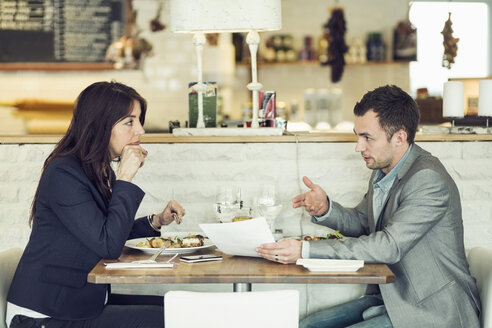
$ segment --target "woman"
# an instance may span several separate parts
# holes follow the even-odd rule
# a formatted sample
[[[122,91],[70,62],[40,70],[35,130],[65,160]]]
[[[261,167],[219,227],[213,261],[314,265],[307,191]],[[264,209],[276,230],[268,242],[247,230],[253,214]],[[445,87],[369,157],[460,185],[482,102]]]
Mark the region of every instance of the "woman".
[[[174,216],[182,216],[186,213],[177,201],[170,201],[162,212],[135,220],[135,215],[144,195],[143,191],[131,182],[140,167],[144,164],[147,152],[140,144],[140,137],[145,133],[143,127],[146,110],[146,101],[133,89],[117,82],[98,82],[87,87],[78,97],[69,129],[46,160],[33,203],[30,220],[32,232],[13,279],[8,296],[7,321],[11,327],[163,327],[163,305],[114,305],[107,285],[87,284],[87,274],[101,258],[118,258],[127,239],[149,236],[160,236],[160,227],[172,222]],[[120,161],[116,173],[111,168],[110,161]]]

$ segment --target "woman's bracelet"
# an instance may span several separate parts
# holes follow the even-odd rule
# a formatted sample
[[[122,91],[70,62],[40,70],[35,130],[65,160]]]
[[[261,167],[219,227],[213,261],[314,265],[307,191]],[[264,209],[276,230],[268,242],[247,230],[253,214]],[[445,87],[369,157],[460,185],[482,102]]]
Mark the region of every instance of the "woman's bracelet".
[[[149,224],[152,228],[153,230],[157,232],[161,232],[161,228],[156,228],[153,224],[153,217],[156,215],[154,214],[150,214],[152,215],[148,215],[147,217]]]

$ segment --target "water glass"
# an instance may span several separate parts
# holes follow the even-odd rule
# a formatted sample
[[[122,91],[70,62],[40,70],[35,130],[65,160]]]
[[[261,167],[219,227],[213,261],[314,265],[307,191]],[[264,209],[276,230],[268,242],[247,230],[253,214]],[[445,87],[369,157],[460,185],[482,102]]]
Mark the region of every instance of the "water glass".
[[[262,185],[261,186],[261,191],[259,196],[257,200],[259,204],[263,205],[272,206],[276,204],[277,202],[277,197],[276,186],[273,184],[264,184]]]
[[[231,222],[241,208],[242,206],[241,195],[241,191],[239,187],[232,185],[222,185],[217,188],[215,208],[217,213],[218,220],[223,223]]]
[[[275,232],[274,222],[276,218],[280,213],[283,205],[278,202],[277,191],[275,184],[262,184],[259,196],[254,201],[257,213],[265,218],[272,232]]]

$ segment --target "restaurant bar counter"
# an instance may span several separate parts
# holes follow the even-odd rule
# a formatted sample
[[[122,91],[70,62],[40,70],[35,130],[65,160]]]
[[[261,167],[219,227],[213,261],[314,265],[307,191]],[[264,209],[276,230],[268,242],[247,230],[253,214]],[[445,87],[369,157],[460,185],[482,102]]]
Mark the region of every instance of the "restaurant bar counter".
[[[293,209],[291,203],[292,197],[306,190],[301,181],[302,176],[307,176],[326,190],[330,197],[346,206],[355,206],[365,193],[370,172],[359,154],[355,152],[355,136],[350,133],[331,133],[327,134],[305,134],[270,137],[175,137],[169,134],[149,134],[142,137],[143,147],[150,151],[145,163],[133,181],[147,193],[136,216],[141,216],[160,211],[166,202],[173,197],[182,203],[187,213],[181,225],[170,224],[163,233],[168,234],[200,231],[198,223],[217,222],[214,204],[217,187],[222,184],[231,183],[240,186],[245,206],[251,206],[253,198],[259,194],[261,184],[276,183],[279,200],[283,205],[282,210],[275,222],[275,228],[281,230],[284,236],[326,235],[327,229],[312,224],[303,209]],[[458,186],[461,195],[466,249],[478,246],[492,249],[492,135],[450,134],[417,134],[416,143],[440,158]],[[28,218],[30,206],[40,175],[43,162],[61,136],[0,136],[0,251],[13,247],[25,247],[29,236]],[[285,284],[253,284],[252,290],[289,289],[295,288],[301,292],[300,316],[344,301],[356,298],[364,293],[365,285]],[[163,295],[167,290],[232,291],[231,284],[174,284],[170,285],[114,285],[113,290],[120,292],[133,292]]]

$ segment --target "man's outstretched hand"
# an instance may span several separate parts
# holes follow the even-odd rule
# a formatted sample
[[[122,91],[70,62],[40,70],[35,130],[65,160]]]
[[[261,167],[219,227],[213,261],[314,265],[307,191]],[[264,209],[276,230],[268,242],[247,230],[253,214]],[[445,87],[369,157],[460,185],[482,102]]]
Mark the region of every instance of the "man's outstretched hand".
[[[303,180],[304,184],[310,189],[308,192],[304,193],[293,198],[293,208],[296,208],[304,206],[309,215],[314,216],[322,216],[328,212],[329,206],[326,193],[319,185],[315,184],[308,178],[304,175]]]

